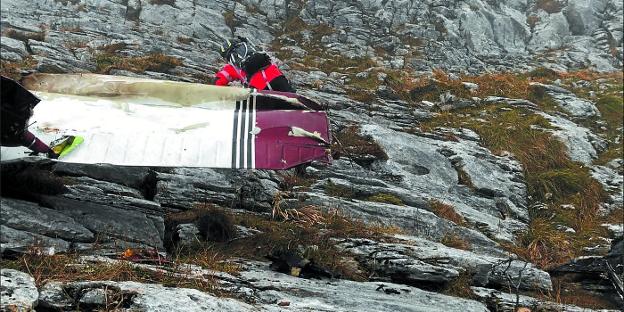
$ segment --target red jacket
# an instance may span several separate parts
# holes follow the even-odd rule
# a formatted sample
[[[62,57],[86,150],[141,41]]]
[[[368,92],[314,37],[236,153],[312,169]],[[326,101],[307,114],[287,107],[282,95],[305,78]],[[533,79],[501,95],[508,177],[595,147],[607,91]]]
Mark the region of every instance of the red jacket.
[[[252,88],[260,90],[268,89],[271,90],[270,83],[272,80],[282,75],[282,73],[274,63],[261,70],[254,73],[248,83],[246,80],[246,73],[241,69],[237,69],[234,65],[227,63],[216,75],[216,79],[215,84],[221,86],[227,85],[233,81],[240,81]]]
[[[227,63],[216,75],[215,85],[222,86],[227,86],[230,82],[235,81],[240,81],[244,83],[246,79],[246,73],[241,69],[236,68],[234,65]]]

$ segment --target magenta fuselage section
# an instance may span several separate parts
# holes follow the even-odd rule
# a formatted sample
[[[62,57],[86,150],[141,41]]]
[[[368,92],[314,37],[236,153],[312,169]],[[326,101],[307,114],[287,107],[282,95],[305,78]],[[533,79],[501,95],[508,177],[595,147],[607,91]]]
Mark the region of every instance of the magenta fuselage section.
[[[330,162],[328,141],[330,141],[328,118],[325,112],[297,110],[257,110],[256,115],[256,127],[258,132],[255,138],[255,167],[259,169],[287,169],[295,166],[313,161],[319,161]],[[310,134],[318,133],[324,141],[301,134],[301,131],[293,131],[293,127],[299,128]]]

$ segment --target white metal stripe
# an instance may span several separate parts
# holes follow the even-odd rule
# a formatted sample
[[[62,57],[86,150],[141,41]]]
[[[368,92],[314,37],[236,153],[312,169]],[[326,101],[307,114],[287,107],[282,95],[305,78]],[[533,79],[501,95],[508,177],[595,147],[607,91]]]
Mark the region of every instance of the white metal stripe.
[[[253,129],[251,129],[252,133],[251,138],[251,168],[254,169],[256,168],[255,163],[255,152],[256,154],[255,145],[255,137],[256,135],[254,129],[255,131],[256,125],[256,97],[257,96],[253,95],[252,102],[252,121]]]
[[[244,133],[243,131],[244,137],[244,148],[242,152],[243,152],[243,164],[242,168],[248,168],[247,164],[248,158],[247,151],[248,153],[249,145],[248,147],[249,141],[249,130],[250,132],[249,125],[250,111],[251,105],[251,101],[248,101],[245,113],[245,121],[243,126],[244,128]]]
[[[239,140],[241,139],[241,125],[243,112],[239,110],[238,119],[238,123],[236,139],[235,143],[236,145],[236,162],[234,168],[239,168],[240,158],[241,157]],[[242,107],[242,102],[241,104],[241,109]]]

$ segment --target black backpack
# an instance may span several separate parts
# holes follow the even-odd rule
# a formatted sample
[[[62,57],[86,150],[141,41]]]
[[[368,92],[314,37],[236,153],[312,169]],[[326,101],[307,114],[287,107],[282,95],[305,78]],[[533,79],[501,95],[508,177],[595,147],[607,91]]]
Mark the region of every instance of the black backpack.
[[[33,109],[41,100],[15,81],[0,75],[1,79],[0,89],[1,95],[0,101],[1,115],[1,127],[0,144],[4,146],[18,146],[22,144],[21,139],[24,132],[28,126],[28,122],[33,113]]]

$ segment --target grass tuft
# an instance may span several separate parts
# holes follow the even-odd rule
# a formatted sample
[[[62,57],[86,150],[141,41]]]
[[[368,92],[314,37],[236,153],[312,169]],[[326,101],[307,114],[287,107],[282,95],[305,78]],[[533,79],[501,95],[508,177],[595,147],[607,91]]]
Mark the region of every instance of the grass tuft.
[[[431,200],[429,203],[431,210],[435,214],[439,217],[453,222],[458,225],[465,225],[466,223],[465,219],[459,214],[455,210],[451,205],[442,202],[437,200]]]
[[[366,165],[376,160],[387,160],[388,156],[380,145],[375,142],[370,136],[364,136],[359,133],[359,127],[355,126],[348,126],[335,133],[335,137],[340,144],[333,147],[337,149],[345,156],[353,159],[357,163],[361,165]]]
[[[180,59],[160,53],[151,54],[146,56],[138,57],[125,57],[113,53],[101,52],[95,55],[96,71],[98,73],[108,74],[113,69],[127,70],[138,73],[142,73],[148,71],[166,72],[173,68],[174,68],[183,64]]]
[[[472,248],[469,242],[465,240],[456,234],[452,233],[448,233],[441,239],[440,243],[441,243],[446,246],[457,249],[464,250],[471,250]]]
[[[404,206],[405,205],[401,199],[395,195],[387,193],[380,193],[368,197],[366,200],[369,201],[375,202],[386,203],[400,206]]]
[[[324,189],[326,194],[330,196],[337,197],[349,198],[350,199],[354,198],[356,195],[353,189],[345,186],[335,184],[330,180],[332,179],[328,179]]]

